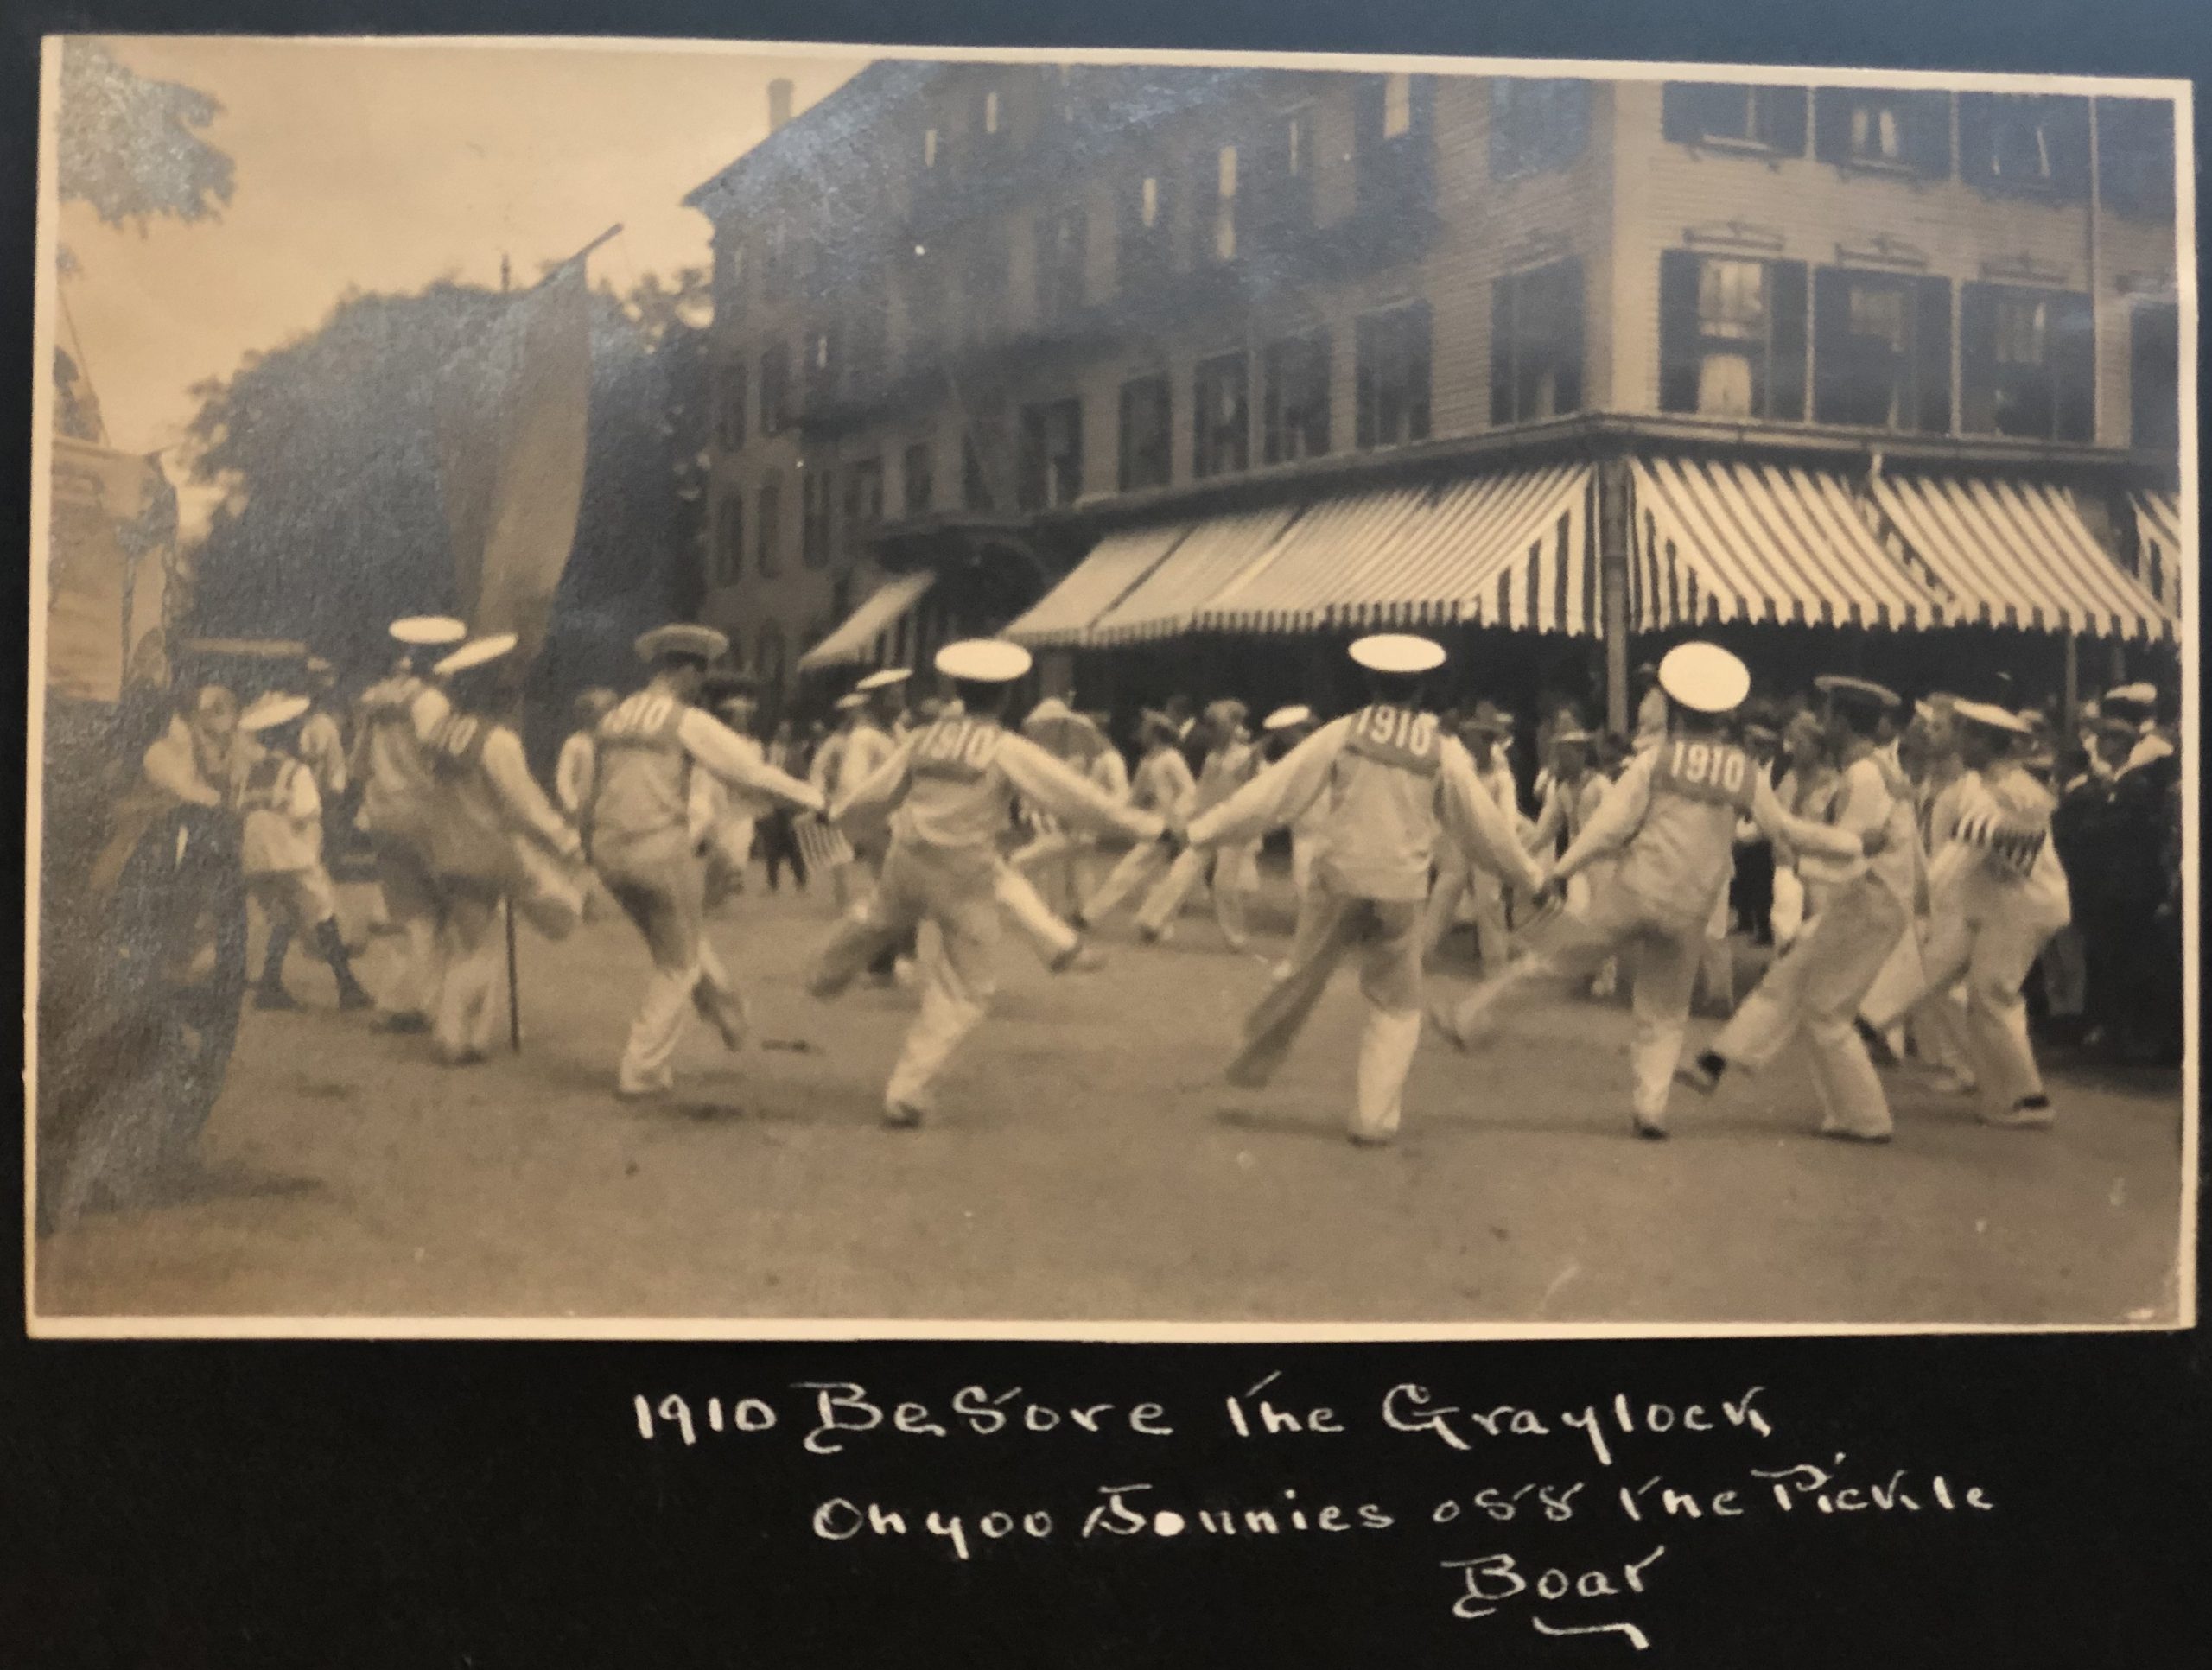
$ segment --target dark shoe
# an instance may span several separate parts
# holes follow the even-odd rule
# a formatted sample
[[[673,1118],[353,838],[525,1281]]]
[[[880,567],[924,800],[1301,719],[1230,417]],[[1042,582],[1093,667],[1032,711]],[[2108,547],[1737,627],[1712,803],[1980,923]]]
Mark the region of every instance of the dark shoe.
[[[376,1007],[376,1000],[372,994],[349,977],[340,983],[338,999],[339,1008],[343,1012],[356,1012]]]
[[[257,987],[254,1001],[256,1009],[264,1011],[296,1011],[302,1006],[281,984],[271,985],[264,982]]]
[[[410,1035],[428,1033],[432,1028],[429,1018],[420,1013],[403,1012],[391,1013],[379,1018],[373,1029],[382,1033]]]
[[[1727,1065],[1726,1059],[1715,1052],[1707,1051],[1676,1067],[1675,1076],[1676,1080],[1698,1094],[1709,1096],[1716,1092]]]
[[[1639,1114],[1634,1114],[1631,1118],[1636,1136],[1647,1140],[1663,1140],[1669,1138],[1669,1133],[1664,1124]]]
[[[1870,1057],[1878,1067],[1894,1068],[1901,1064],[1897,1056],[1886,1038],[1862,1018],[1854,1018],[1853,1025]]]
[[[1981,1123],[1999,1128],[2019,1129],[2048,1129],[2055,1122],[2055,1114],[2047,1095],[2036,1095],[2022,1098],[2007,1112],[2001,1114],[1984,1113],[1980,1117]]]

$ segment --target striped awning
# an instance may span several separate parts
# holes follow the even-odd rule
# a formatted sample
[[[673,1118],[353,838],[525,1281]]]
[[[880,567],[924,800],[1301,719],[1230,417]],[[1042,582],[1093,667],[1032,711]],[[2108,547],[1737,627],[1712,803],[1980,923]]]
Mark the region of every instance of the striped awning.
[[[1840,476],[1806,468],[1745,462],[1661,457],[1632,460],[1635,500],[1630,551],[1629,624],[1632,631],[1738,620],[1795,625],[1847,625],[1923,627],[1940,623],[1940,599],[1880,540],[1863,501]]]
[[[2183,521],[2177,499],[2171,494],[2145,492],[2130,496],[2138,538],[2138,556],[2135,576],[2178,625],[2185,617],[2184,584],[2196,572],[2196,543]]]
[[[799,657],[796,664],[798,670],[810,671],[834,665],[884,659],[877,651],[878,642],[916,606],[937,578],[931,570],[893,577],[871,594],[845,620]]]
[[[2125,572],[2086,523],[2070,492],[2052,485],[1996,478],[1885,474],[1874,479],[1874,499],[1904,542],[1923,563],[1946,599],[1945,615],[1950,622],[2128,638],[2170,635],[2172,623],[2152,594]]]
[[[1299,515],[1298,507],[1286,506],[1212,518],[1193,524],[1166,559],[1093,624],[1084,641],[1092,645],[1120,645],[1188,632],[1198,611],[1263,557]]]
[[[1312,506],[1269,554],[1199,611],[1197,625],[1218,631],[1292,632],[1323,628],[1369,629],[1474,623],[1540,631],[1594,634],[1598,622],[1596,565],[1589,536],[1589,467],[1574,463],[1324,500]]]
[[[1165,560],[1192,530],[1186,522],[1118,531],[1107,536],[1037,604],[1007,626],[1003,635],[1017,642],[1037,647],[1084,645],[1090,627]]]

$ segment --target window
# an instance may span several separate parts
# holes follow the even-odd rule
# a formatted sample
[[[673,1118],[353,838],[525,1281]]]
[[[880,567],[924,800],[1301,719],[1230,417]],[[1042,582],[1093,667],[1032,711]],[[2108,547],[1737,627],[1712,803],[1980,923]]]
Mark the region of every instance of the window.
[[[1311,110],[1302,107],[1281,115],[1273,126],[1268,143],[1255,148],[1248,217],[1252,225],[1295,232],[1311,226],[1313,217],[1313,120]]]
[[[1580,260],[1571,257],[1526,272],[1500,278],[1493,288],[1491,352],[1491,422],[1496,424],[1541,421],[1581,408],[1584,356],[1584,283]]]
[[[747,367],[743,360],[721,365],[718,369],[716,399],[716,437],[719,445],[728,452],[742,448],[747,434]]]
[[[842,363],[837,332],[833,326],[823,326],[809,332],[804,338],[804,378],[808,399],[817,402],[830,397],[838,388]]]
[[[1079,204],[1045,213],[1036,222],[1036,264],[1039,316],[1045,324],[1064,323],[1078,313],[1083,306],[1087,223],[1084,209]]]
[[[1220,147],[1216,156],[1215,189],[1211,218],[1211,248],[1214,259],[1221,263],[1234,260],[1237,253],[1236,204],[1238,177],[1238,151],[1234,145]]]
[[[1170,264],[1172,203],[1171,183],[1163,173],[1153,169],[1131,179],[1123,190],[1116,253],[1116,283],[1127,289],[1156,282],[1166,274]]]
[[[774,577],[781,569],[780,505],[780,483],[775,476],[765,479],[757,492],[755,505],[755,561],[757,571],[764,577]]]
[[[714,305],[716,320],[725,324],[742,318],[745,303],[745,283],[747,276],[744,244],[739,238],[718,237],[715,244]]]
[[[963,431],[962,448],[962,502],[963,509],[972,511],[990,512],[995,509],[995,496],[973,431]]]
[[[931,444],[925,441],[911,443],[904,451],[901,461],[903,511],[907,517],[925,516],[934,505]]]
[[[1356,349],[1357,442],[1361,448],[1392,446],[1427,439],[1430,429],[1431,314],[1427,303],[1414,302],[1363,316],[1357,321]]]
[[[2101,194],[2104,206],[2121,213],[2148,219],[2171,220],[2176,215],[2174,108],[2169,100],[2100,98],[2095,110]]]
[[[1386,139],[1395,138],[1409,132],[1413,123],[1413,84],[1411,75],[1403,73],[1387,73],[1382,77],[1382,137]]]
[[[1427,209],[1430,175],[1433,84],[1431,77],[1388,74],[1363,77],[1355,97],[1355,194],[1362,213],[1385,219]]]
[[[716,509],[711,583],[719,587],[736,583],[741,576],[744,556],[744,505],[741,493],[732,491],[721,495]]]
[[[2130,330],[2130,441],[2136,448],[2177,451],[2179,445],[2179,380],[2180,351],[2177,305],[2171,302],[2139,302],[2132,311]]]
[[[1960,316],[1962,427],[1968,432],[2082,441],[2094,439],[2094,351],[2090,300],[2078,292],[1973,283],[1962,289]]]
[[[801,556],[804,567],[817,570],[828,565],[831,539],[832,474],[825,465],[809,469],[802,466],[798,473],[802,492]]]
[[[1814,416],[1817,422],[1905,431],[1946,432],[1951,422],[1951,286],[1942,278],[1822,268],[1814,276]]]
[[[887,312],[881,291],[873,286],[855,287],[841,332],[842,386],[849,392],[880,386],[888,355]]]
[[[1986,190],[2071,198],[2087,197],[2089,143],[2088,100],[2078,97],[1970,93],[1959,96],[1958,111],[1961,176]]]
[[[1118,483],[1121,491],[1130,492],[1167,486],[1172,475],[1172,395],[1169,378],[1164,372],[1125,381],[1120,391]]]
[[[789,422],[789,365],[787,346],[779,341],[765,350],[761,355],[759,382],[759,427],[763,436],[779,434]]]
[[[1269,465],[1326,455],[1330,448],[1330,339],[1326,331],[1314,331],[1269,343],[1262,356],[1264,434],[1263,459]]]
[[[1249,468],[1249,371],[1246,353],[1239,351],[1217,355],[1199,362],[1195,370],[1192,416],[1192,474],[1199,479]]]
[[[1807,269],[1803,263],[1674,251],[1662,252],[1661,275],[1661,410],[1711,416],[1801,421],[1804,415],[1807,346]]]
[[[1802,156],[1806,148],[1807,89],[1706,83],[1667,83],[1662,94],[1662,132],[1673,143],[1763,150],[1783,156]]]
[[[884,512],[883,462],[878,458],[868,458],[854,462],[845,472],[842,511],[846,527],[850,535],[861,536],[881,522]]]
[[[1815,149],[1820,160],[1842,166],[1942,178],[1951,171],[1951,99],[1947,92],[1885,89],[1822,88],[1815,96]]]
[[[771,217],[763,236],[763,251],[760,276],[762,295],[767,299],[778,299],[784,295],[789,285],[793,261],[789,230],[780,219]]]
[[[1491,81],[1489,168],[1493,178],[1506,179],[1565,167],[1581,155],[1586,143],[1590,111],[1590,84],[1580,79],[1498,78]]]
[[[1082,428],[1080,403],[1069,398],[1023,407],[1021,414],[1020,473],[1017,492],[1019,508],[1029,511],[1065,506],[1074,504],[1082,489]]]

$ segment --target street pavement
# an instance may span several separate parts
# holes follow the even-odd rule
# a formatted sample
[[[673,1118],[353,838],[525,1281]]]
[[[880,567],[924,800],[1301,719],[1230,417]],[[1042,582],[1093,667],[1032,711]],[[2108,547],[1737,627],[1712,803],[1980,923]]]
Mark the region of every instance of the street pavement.
[[[521,934],[522,1052],[461,1070],[438,1067],[423,1038],[389,1038],[334,1011],[328,972],[296,955],[289,978],[303,1013],[247,1015],[227,1086],[201,1143],[208,1175],[172,1203],[85,1219],[37,1245],[37,1308],[48,1316],[961,1319],[964,1321],[1628,1324],[2156,1324],[2176,1316],[2183,1119],[2177,1075],[2054,1071],[2055,1131],[1990,1131],[1908,1070],[1889,1075],[1898,1136],[1885,1148],[1817,1140],[1811,1087],[1795,1059],[1706,1102],[1678,1091],[1673,1141],[1646,1144],[1629,1133],[1625,1006],[1568,999],[1535,1007],[1480,1057],[1426,1042],[1408,1089],[1406,1128],[1395,1149],[1357,1151],[1344,1140],[1360,1007],[1348,969],[1272,1089],[1237,1091],[1218,1079],[1242,1013],[1268,980],[1261,958],[1225,949],[1203,907],[1160,949],[1106,938],[1107,968],[1052,977],[1009,930],[995,1010],[954,1066],[938,1118],[911,1133],[879,1124],[880,1091],[914,997],[862,985],[833,1005],[808,999],[802,975],[830,923],[826,895],[765,892],[758,873],[711,931],[752,998],[756,1046],[734,1057],[702,1025],[683,1046],[675,1099],[635,1106],[613,1097],[613,1070],[648,962],[627,924],[601,918],[559,945]],[[1288,906],[1274,876],[1262,949],[1279,956]],[[372,987],[390,972],[383,939],[361,961]]]

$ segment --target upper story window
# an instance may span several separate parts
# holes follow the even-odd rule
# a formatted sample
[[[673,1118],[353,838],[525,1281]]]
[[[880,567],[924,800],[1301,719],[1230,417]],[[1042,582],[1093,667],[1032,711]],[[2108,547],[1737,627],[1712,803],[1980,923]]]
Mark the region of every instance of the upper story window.
[[[1084,306],[1087,217],[1079,202],[1040,214],[1036,223],[1036,277],[1039,320],[1047,325],[1065,321]]]
[[[736,583],[741,576],[744,555],[744,502],[741,493],[734,491],[722,493],[716,505],[710,584],[721,587]]]
[[[1582,155],[1587,141],[1591,99],[1589,82],[1571,79],[1496,78],[1491,82],[1489,163],[1492,178],[1506,179],[1564,167]]]
[[[1073,397],[1025,406],[1020,414],[1020,455],[1017,496],[1019,507],[1028,511],[1073,505],[1082,490],[1083,440],[1080,402]]]
[[[780,480],[772,474],[763,480],[755,498],[755,567],[763,577],[773,577],[780,572],[783,555],[780,521]]]
[[[1245,470],[1249,465],[1249,376],[1247,355],[1241,350],[1200,360],[1195,370],[1192,416],[1192,473],[1198,479]]]
[[[1330,449],[1331,339],[1326,330],[1315,330],[1269,343],[1262,354],[1263,461],[1271,465],[1325,455]]]
[[[920,440],[906,447],[901,458],[901,494],[903,512],[909,517],[923,516],[931,511],[934,502],[933,453],[931,442]]]
[[[2099,98],[2095,111],[2100,187],[2103,206],[2121,213],[2154,220],[2172,220],[2176,215],[2176,141],[2173,104],[2168,99]]]
[[[2143,301],[2133,308],[2130,321],[2130,443],[2139,448],[2177,449],[2180,438],[2179,369],[2180,343],[2177,302]]]
[[[1170,265],[1173,183],[1163,171],[1152,168],[1128,181],[1123,189],[1116,251],[1116,280],[1123,288],[1146,283],[1164,276]]]
[[[826,464],[811,468],[802,467],[799,472],[802,492],[801,550],[803,566],[814,570],[828,566],[831,541],[832,474]]]
[[[746,363],[738,361],[722,365],[718,370],[715,409],[715,432],[718,444],[726,451],[736,451],[743,447],[747,432],[747,378]]]
[[[1211,251],[1215,261],[1226,262],[1235,259],[1238,252],[1236,205],[1238,184],[1238,150],[1235,145],[1219,147],[1216,156],[1215,186],[1211,217]]]
[[[1826,267],[1814,274],[1813,406],[1815,421],[1902,431],[1947,432],[1951,422],[1951,285],[1945,278]]]
[[[2088,105],[2084,98],[2067,96],[1964,93],[1958,99],[1961,176],[1986,190],[2077,199],[2087,196],[2088,180]]]
[[[1821,88],[1815,95],[1815,149],[1820,160],[1842,166],[1940,178],[1951,173],[1951,98],[1942,92],[1872,88]]]
[[[1356,324],[1357,444],[1363,448],[1393,446],[1427,439],[1430,432],[1431,316],[1427,303],[1415,301],[1362,316]]]
[[[714,247],[713,302],[716,319],[723,324],[741,320],[745,309],[747,271],[745,244],[740,238],[718,236]]]
[[[1356,194],[1362,211],[1386,217],[1427,207],[1430,171],[1433,81],[1431,77],[1385,74],[1363,77],[1355,95]]]
[[[1804,417],[1807,349],[1807,269],[1803,263],[1670,250],[1661,255],[1661,410],[1726,417],[1801,421]]]
[[[1129,492],[1168,486],[1172,471],[1172,391],[1169,378],[1164,372],[1133,378],[1122,384],[1119,399],[1118,486],[1122,492]]]
[[[1762,151],[1778,156],[1802,156],[1806,149],[1807,90],[1803,88],[1695,82],[1666,83],[1662,96],[1662,130],[1669,142]]]
[[[772,217],[762,236],[760,286],[763,297],[772,300],[780,299],[789,292],[794,264],[791,236],[782,220]]]
[[[789,358],[786,345],[779,340],[764,350],[760,357],[759,383],[759,428],[763,436],[779,434],[790,422]]]
[[[1413,79],[1410,74],[1392,73],[1382,76],[1382,137],[1385,139],[1395,138],[1409,133],[1414,121]]]
[[[1961,292],[1960,318],[1961,427],[1968,432],[2076,441],[2093,440],[2094,359],[2091,300],[2082,293],[2020,286],[1969,283]]]
[[[855,461],[845,472],[842,511],[847,529],[854,534],[863,534],[881,522],[884,511],[883,467],[881,459],[872,457]]]
[[[1539,421],[1581,409],[1584,360],[1584,283],[1581,261],[1571,257],[1535,270],[1500,278],[1493,288],[1491,352],[1491,422],[1497,424]]]
[[[810,331],[805,337],[804,377],[809,397],[818,400],[830,397],[837,388],[842,365],[841,346],[836,327],[825,325]]]

